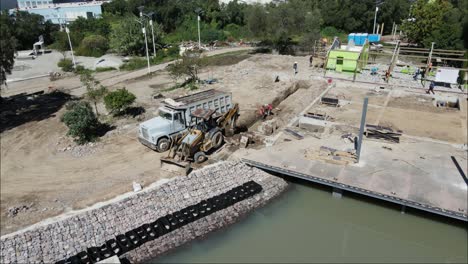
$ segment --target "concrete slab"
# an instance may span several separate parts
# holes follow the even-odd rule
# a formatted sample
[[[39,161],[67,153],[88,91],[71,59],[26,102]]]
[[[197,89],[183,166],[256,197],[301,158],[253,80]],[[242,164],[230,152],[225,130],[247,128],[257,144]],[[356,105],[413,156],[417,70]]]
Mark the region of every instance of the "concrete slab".
[[[305,153],[312,149],[318,150],[323,144],[336,149],[345,150],[352,148],[352,144],[346,143],[337,135],[330,135],[320,140],[312,137],[283,143],[264,149],[238,151],[235,155],[251,165],[258,164],[268,170],[279,172],[295,177],[306,179],[330,186],[352,191],[404,205],[463,220],[468,221],[467,185],[454,164],[450,157],[455,156],[466,161],[466,152],[452,145],[403,138],[401,144],[391,144],[391,150],[381,148],[388,144],[372,141],[364,141],[361,156],[361,163],[344,166],[332,164],[322,161],[309,159]],[[466,162],[462,166],[466,175],[467,167]]]

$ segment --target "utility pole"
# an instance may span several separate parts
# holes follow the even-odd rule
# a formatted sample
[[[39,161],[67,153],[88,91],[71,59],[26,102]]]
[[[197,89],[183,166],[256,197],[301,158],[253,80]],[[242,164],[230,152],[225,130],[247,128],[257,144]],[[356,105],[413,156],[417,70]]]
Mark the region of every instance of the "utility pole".
[[[73,63],[75,70],[76,68],[76,63],[73,50],[72,45],[71,39],[70,38],[69,29],[65,24],[65,31],[67,34],[70,47],[72,58]]]

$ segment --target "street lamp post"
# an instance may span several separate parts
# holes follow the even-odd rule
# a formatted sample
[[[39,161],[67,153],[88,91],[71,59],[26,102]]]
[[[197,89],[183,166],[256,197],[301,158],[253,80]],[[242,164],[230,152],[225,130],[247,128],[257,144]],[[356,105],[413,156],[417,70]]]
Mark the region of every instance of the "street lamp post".
[[[373,30],[373,34],[375,34],[376,27],[376,23],[377,15],[379,9],[376,5],[374,20]]]
[[[151,28],[152,32],[152,36],[153,52],[153,57],[156,57],[156,53],[155,42],[154,33],[153,22],[151,19],[150,22],[149,21]]]
[[[140,16],[144,15],[145,16],[149,19],[149,23],[151,27],[152,36],[153,52],[153,57],[156,57],[155,39],[154,35],[154,31],[153,20],[152,21],[153,15],[155,13],[151,12],[147,14],[146,14],[141,11]]]
[[[150,65],[149,55],[148,46],[147,40],[146,27],[144,26],[142,21],[137,21],[141,24],[142,28],[142,33],[144,34],[145,42],[146,53],[148,69],[148,74],[152,73],[151,72]],[[141,6],[138,8],[140,11],[140,18],[143,18],[143,6]]]
[[[199,44],[199,49],[201,49],[201,41],[200,26],[200,21],[201,19],[199,14],[197,18],[198,22],[197,20],[198,24],[198,36],[199,42],[198,40]]]
[[[76,68],[76,63],[73,50],[72,45],[71,39],[70,38],[69,29],[65,24],[65,31],[67,34],[70,47],[72,58],[73,63],[75,70]]]

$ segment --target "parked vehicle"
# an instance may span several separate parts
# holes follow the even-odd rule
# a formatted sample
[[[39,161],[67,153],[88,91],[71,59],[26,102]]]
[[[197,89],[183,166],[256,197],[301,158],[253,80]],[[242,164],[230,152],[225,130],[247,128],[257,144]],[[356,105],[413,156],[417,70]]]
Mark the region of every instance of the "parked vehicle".
[[[195,125],[196,121],[192,119],[191,114],[197,109],[210,109],[215,111],[214,118],[221,118],[233,108],[232,97],[231,93],[222,92],[214,89],[213,89],[174,99],[165,99],[162,106],[158,109],[158,116],[142,123],[139,126],[139,141],[144,145],[158,152],[164,152],[168,150],[174,141],[178,138],[189,128]],[[225,127],[222,127],[223,133],[227,132]],[[233,129],[235,124],[231,124]],[[235,120],[230,122],[235,122]]]

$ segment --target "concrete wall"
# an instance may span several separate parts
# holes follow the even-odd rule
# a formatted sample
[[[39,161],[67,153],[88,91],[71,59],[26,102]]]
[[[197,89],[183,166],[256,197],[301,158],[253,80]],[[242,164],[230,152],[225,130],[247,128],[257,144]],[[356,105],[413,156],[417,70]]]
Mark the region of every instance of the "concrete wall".
[[[252,179],[263,186],[263,192],[227,208],[200,219],[150,242],[144,244],[138,248],[123,255],[133,262],[140,262],[146,259],[151,258],[217,229],[233,223],[246,213],[264,204],[281,193],[288,186],[284,180],[270,175],[260,170],[252,168],[240,163],[225,162],[209,166],[194,172],[186,177],[179,177],[163,185],[153,187],[114,203],[105,205],[55,222],[40,224],[33,228],[6,235],[1,238],[1,248],[0,263],[33,263],[42,262],[49,263],[68,258],[92,246],[100,246],[117,235],[122,234],[146,223],[150,223],[161,217],[225,192]]]

